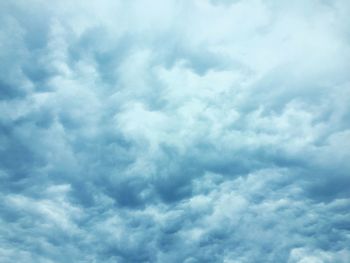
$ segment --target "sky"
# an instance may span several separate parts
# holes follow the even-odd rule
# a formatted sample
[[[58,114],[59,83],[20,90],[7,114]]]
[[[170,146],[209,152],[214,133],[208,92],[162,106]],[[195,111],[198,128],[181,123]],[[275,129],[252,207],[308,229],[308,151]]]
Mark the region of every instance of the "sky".
[[[300,0],[290,1],[268,0],[64,0],[56,1],[34,0],[0,1],[0,262],[5,263],[252,263],[350,263],[350,2],[346,0]]]

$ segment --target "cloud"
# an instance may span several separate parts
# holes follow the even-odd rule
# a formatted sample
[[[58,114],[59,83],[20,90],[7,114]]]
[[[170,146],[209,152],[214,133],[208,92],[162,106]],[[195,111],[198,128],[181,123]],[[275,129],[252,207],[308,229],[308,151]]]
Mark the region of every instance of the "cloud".
[[[350,51],[349,47],[348,4],[343,0],[282,3],[268,0],[240,1],[92,1],[82,4],[77,1],[63,1],[48,4],[41,0],[17,1],[0,4],[0,196],[0,262],[175,262],[346,262],[350,261],[349,240],[349,190],[350,84],[348,74]]]

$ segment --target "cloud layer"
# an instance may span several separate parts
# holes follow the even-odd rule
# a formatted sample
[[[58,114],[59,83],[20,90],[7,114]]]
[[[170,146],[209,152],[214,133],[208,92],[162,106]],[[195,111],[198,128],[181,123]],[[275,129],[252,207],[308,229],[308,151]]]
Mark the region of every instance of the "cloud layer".
[[[178,263],[213,262],[236,263],[265,262],[311,263],[326,262],[350,263],[350,121],[350,3],[344,0],[279,1],[275,0],[232,1],[220,0],[186,0],[72,1],[15,0],[0,3],[0,231],[0,261],[5,263],[18,262],[157,262]]]

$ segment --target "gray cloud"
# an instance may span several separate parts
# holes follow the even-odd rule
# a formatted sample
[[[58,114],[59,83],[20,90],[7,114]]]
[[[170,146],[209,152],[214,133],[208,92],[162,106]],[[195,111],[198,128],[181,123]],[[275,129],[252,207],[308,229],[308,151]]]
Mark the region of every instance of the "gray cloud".
[[[350,261],[349,240],[349,188],[350,126],[349,47],[348,4],[343,0],[283,3],[276,1],[92,1],[82,4],[77,1],[62,1],[48,5],[42,1],[18,1],[0,4],[0,196],[0,262],[6,262],[261,262],[346,262]]]

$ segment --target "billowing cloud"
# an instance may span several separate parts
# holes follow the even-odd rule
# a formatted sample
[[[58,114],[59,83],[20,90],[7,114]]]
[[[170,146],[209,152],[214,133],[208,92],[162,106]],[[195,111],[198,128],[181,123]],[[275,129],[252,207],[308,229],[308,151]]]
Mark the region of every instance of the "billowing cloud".
[[[18,0],[0,2],[0,199],[0,262],[167,262],[171,263],[220,262],[230,263],[271,262],[305,263],[312,262],[350,262],[350,164],[350,77],[349,3],[344,0],[329,1],[321,0],[284,2],[272,0],[230,1],[217,0],[169,1],[151,0],[115,1],[69,1]]]

